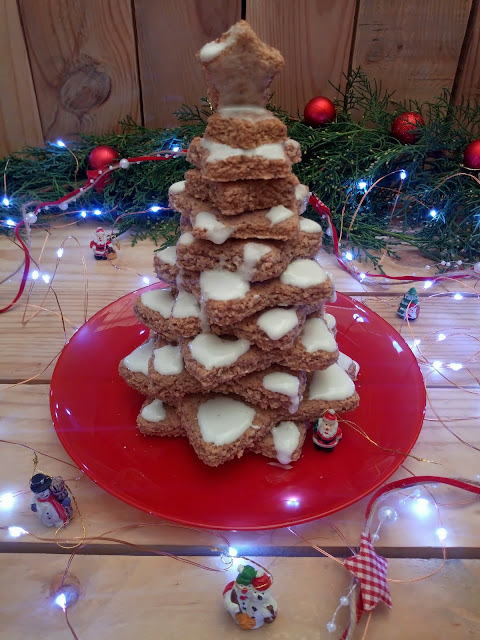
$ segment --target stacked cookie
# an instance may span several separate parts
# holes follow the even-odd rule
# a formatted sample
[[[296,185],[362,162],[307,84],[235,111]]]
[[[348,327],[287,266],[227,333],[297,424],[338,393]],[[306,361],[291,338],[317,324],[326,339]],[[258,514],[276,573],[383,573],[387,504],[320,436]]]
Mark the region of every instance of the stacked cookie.
[[[269,84],[284,62],[279,52],[261,42],[245,22],[237,23],[217,41],[207,44],[198,54],[207,76],[210,100],[216,112],[210,117],[204,137],[192,140],[187,157],[195,168],[186,172],[185,180],[169,187],[170,206],[181,213],[181,235],[176,246],[158,252],[153,262],[157,276],[170,286],[143,292],[134,303],[137,319],[151,330],[150,339],[122,360],[119,370],[126,382],[146,396],[137,421],[142,433],[159,436],[186,436],[201,460],[214,467],[250,450],[286,463],[299,458],[309,423],[331,408],[338,412],[354,409],[359,401],[353,381],[359,366],[337,349],[334,317],[324,312],[325,302],[335,297],[334,282],[315,260],[322,243],[322,229],[316,222],[302,217],[310,191],[291,172],[292,163],[300,161],[299,143],[288,139],[285,125],[264,108]]]

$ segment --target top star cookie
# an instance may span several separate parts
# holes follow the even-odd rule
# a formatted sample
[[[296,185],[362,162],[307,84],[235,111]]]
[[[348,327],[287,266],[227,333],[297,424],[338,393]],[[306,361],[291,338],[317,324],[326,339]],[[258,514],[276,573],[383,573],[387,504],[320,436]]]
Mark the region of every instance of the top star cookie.
[[[200,51],[197,56],[205,72],[208,90],[208,96],[214,109],[225,107],[251,107],[264,108],[268,99],[268,90],[274,77],[282,68],[284,64],[284,59],[278,50],[262,42],[254,32],[248,23],[242,20],[234,25],[218,39],[205,45]]]

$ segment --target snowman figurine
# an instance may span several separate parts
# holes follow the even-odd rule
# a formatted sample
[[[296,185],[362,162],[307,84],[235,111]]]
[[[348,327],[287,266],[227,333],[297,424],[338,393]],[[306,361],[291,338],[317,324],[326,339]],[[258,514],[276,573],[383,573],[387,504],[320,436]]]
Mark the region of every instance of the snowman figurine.
[[[37,473],[31,479],[30,487],[34,494],[31,499],[31,510],[36,513],[39,518],[44,525],[49,527],[53,526],[60,527],[66,524],[71,518],[73,514],[70,497],[63,481],[60,477],[56,478],[52,478],[42,473]]]
[[[272,578],[263,572],[249,565],[238,565],[239,574],[235,581],[230,582],[225,588],[223,593],[224,605],[239,626],[243,629],[248,630],[257,628],[265,624],[270,624],[275,620],[277,613],[277,603],[269,591],[272,584]]]
[[[333,450],[342,438],[342,433],[341,429],[338,425],[338,421],[335,411],[328,409],[325,413],[322,418],[317,419],[314,425],[312,438],[316,448],[329,452],[333,451]]]

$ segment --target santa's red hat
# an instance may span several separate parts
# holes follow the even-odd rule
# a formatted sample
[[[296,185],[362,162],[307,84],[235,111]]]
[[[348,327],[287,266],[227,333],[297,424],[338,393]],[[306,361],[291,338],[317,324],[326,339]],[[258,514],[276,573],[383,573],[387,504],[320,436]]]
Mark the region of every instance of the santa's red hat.
[[[95,232],[95,233],[99,234],[97,233],[104,233],[104,229],[100,227],[98,227]]]
[[[257,576],[253,579],[251,583],[254,588],[259,591],[265,591],[270,588],[273,582],[271,576],[262,572],[257,572]]]
[[[325,413],[323,417],[325,419],[332,421],[336,420],[337,418],[336,414],[334,410],[328,409]]]

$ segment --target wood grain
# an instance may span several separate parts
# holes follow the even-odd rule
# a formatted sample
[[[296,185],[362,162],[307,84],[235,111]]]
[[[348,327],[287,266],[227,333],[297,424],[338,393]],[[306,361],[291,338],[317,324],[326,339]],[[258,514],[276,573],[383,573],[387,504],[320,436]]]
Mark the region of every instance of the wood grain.
[[[0,158],[27,145],[39,145],[43,143],[43,136],[29,61],[26,48],[17,4],[15,0],[0,0],[0,58],[2,62],[0,72]]]
[[[206,88],[201,68],[194,56],[204,44],[217,38],[240,18],[241,2],[236,0],[163,0],[159,3],[149,0],[135,0],[136,23],[140,74],[142,90],[144,121],[147,127],[161,127],[175,126],[178,122],[173,114],[182,104],[199,105],[201,97],[206,95]]]
[[[327,0],[297,0],[293,3],[282,0],[248,0],[246,18],[262,39],[280,50],[285,59],[285,68],[271,87],[275,93],[273,102],[293,114],[302,113],[306,102],[315,96],[323,95],[333,99],[337,94],[329,83],[339,86],[343,85],[342,73],[347,72],[354,26],[355,0],[338,0],[334,2]]]
[[[70,621],[80,639],[91,640],[100,637],[131,640],[132,636],[143,638],[156,638],[161,628],[161,636],[170,640],[221,638],[227,640],[240,639],[244,635],[224,609],[221,596],[224,586],[238,574],[233,568],[226,573],[211,572],[161,557],[140,558],[97,556],[76,556],[70,571],[80,581],[81,597],[69,612]],[[439,640],[461,640],[478,637],[480,618],[478,614],[478,582],[480,578],[480,560],[455,561],[451,560],[437,574],[412,586],[401,582],[390,584],[394,607],[390,610],[380,604],[374,611],[368,631],[368,640],[403,640],[407,638],[435,638]],[[257,557],[256,561],[270,568],[274,576],[272,592],[278,603],[278,617],[274,624],[264,626],[258,633],[265,639],[296,640],[327,636],[325,625],[338,605],[339,597],[348,591],[348,572],[329,559]],[[66,558],[57,556],[8,554],[0,558],[0,570],[9,588],[4,590],[0,633],[10,640],[23,640],[33,634],[52,640],[65,640],[69,633],[63,613],[49,598],[49,588],[53,577],[65,570]],[[393,560],[389,561],[389,575],[402,580],[429,574],[438,567],[439,560]],[[343,608],[337,620],[338,628],[343,629],[347,622],[347,608]],[[197,561],[211,566],[212,558],[198,557]],[[366,621],[365,616],[357,631],[360,638]]]
[[[53,274],[57,260],[56,251],[69,234],[74,237],[65,243],[64,253],[52,284],[64,315],[67,319],[67,338],[84,322],[84,279],[81,260],[85,254],[88,272],[88,317],[123,295],[144,286],[142,275],[154,279],[152,267],[154,243],[148,239],[132,247],[128,235],[122,238],[115,269],[112,262],[94,260],[89,246],[96,223],[89,221],[77,225],[52,227],[40,265],[42,273]],[[51,311],[42,312],[24,327],[21,323],[26,297],[2,318],[2,332],[0,339],[5,366],[0,377],[3,381],[24,379],[40,371],[63,346],[64,339],[57,301],[40,277],[35,284],[29,304],[43,306]],[[320,256],[321,265],[333,274],[338,290],[349,295],[367,295],[366,302],[404,334],[413,344],[395,311],[407,286],[364,286],[340,268],[332,255],[323,250]],[[463,333],[475,326],[480,301],[465,299],[461,301],[431,298],[423,307],[420,317],[412,326],[416,338],[422,338],[446,330],[451,323]],[[438,345],[439,351],[430,347],[427,353],[435,359],[451,358],[447,362],[465,362],[474,352],[475,344],[472,339],[464,340],[458,337]],[[389,260],[384,263],[385,270],[392,275],[410,273],[425,274],[425,260],[417,252],[402,250],[403,260]],[[2,235],[0,239],[0,276],[5,277],[20,263],[20,250]],[[20,280],[18,273],[0,288],[0,306],[6,305],[14,296]],[[34,228],[32,232],[32,254],[37,260],[45,237],[45,230]],[[473,291],[471,281],[447,283],[447,289],[469,293]],[[443,283],[427,290],[418,290],[427,295],[443,291]],[[458,382],[463,380],[465,371],[450,372]],[[50,380],[51,369],[37,378],[37,382]],[[436,374],[428,380],[444,385],[440,375]],[[452,317],[444,313],[445,305],[452,304]],[[27,318],[37,310],[30,305]],[[479,374],[478,357],[474,369]],[[22,347],[19,351],[17,340],[21,340]],[[387,298],[381,305],[379,298]],[[372,305],[369,298],[373,295]]]
[[[425,0],[421,2],[414,0],[406,0],[400,3],[393,0],[360,0],[358,23],[353,55],[353,67],[360,66],[370,77],[382,82],[383,87],[391,91],[395,89],[394,100],[412,99],[420,101],[430,100],[439,95],[443,88],[451,89],[455,75],[466,28],[472,0]]]
[[[90,536],[98,535],[112,529],[142,523],[152,525],[129,532],[128,539],[140,544],[190,546],[209,548],[219,543],[210,534],[164,526],[165,521],[146,514],[116,499],[84,475],[67,465],[40,455],[39,468],[54,475],[59,473],[67,480],[76,498]],[[72,462],[55,434],[49,410],[49,385],[29,385],[8,389],[1,387],[0,420],[0,438],[26,444],[63,461]],[[473,479],[478,472],[478,452],[460,443],[434,418],[432,411],[427,406],[427,419],[412,453],[421,458],[433,460],[437,465],[408,458],[404,466],[417,475],[440,475]],[[42,537],[53,538],[53,532],[45,529],[29,509],[28,482],[32,469],[32,453],[24,448],[0,442],[3,463],[0,467],[0,492],[21,492],[10,509],[0,509],[0,526],[18,525]],[[413,501],[404,495],[390,498],[392,505],[397,509],[399,518],[395,526],[382,527],[380,545],[391,553],[399,547],[406,549],[405,555],[416,553],[422,555],[425,549],[439,549],[439,541],[434,532],[440,526],[433,506],[421,518],[415,513]],[[452,506],[439,508],[443,525],[449,532],[445,545],[461,550],[478,547],[478,500],[456,508],[451,505],[471,499],[469,494],[439,486],[433,492],[439,503]],[[480,446],[480,396],[453,389],[428,389],[435,409],[447,420],[448,426],[467,442]],[[327,522],[337,526],[351,544],[356,545],[364,524],[364,514],[367,500],[365,499],[324,519],[300,525],[297,529],[307,538],[337,553],[345,553],[345,544],[329,526]],[[227,533],[232,544],[247,555],[257,549],[256,553],[265,553],[265,548],[297,546],[299,542],[286,528],[273,531]],[[27,536],[15,539],[0,532],[0,549],[16,549],[18,545],[36,545],[35,540]],[[67,527],[69,536],[81,536],[81,526],[78,518]],[[400,468],[391,480],[405,477],[408,473]],[[454,418],[470,416],[468,420],[458,421]]]
[[[473,0],[471,11],[459,62],[452,92],[452,98],[455,103],[460,103],[463,98],[467,98],[480,99],[480,0]]]
[[[118,127],[116,123],[127,115],[139,120],[140,112],[135,43],[131,5],[129,0],[43,0],[40,4],[34,0],[20,0],[20,7],[33,74],[44,137],[49,140],[61,136],[70,138],[81,132],[102,133]]]

